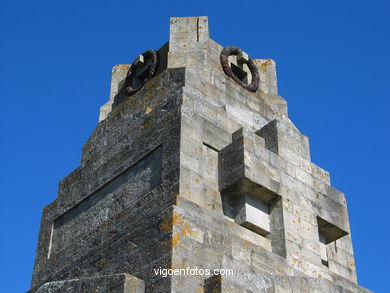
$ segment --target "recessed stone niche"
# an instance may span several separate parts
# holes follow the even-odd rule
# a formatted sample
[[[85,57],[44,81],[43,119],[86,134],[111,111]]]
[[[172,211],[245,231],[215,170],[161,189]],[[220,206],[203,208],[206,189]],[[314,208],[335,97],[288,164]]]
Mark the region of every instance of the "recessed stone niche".
[[[257,184],[248,179],[244,178],[237,182],[221,192],[223,211],[224,215],[231,219],[236,223],[270,240],[271,242],[272,251],[284,257],[286,252],[285,243],[285,236],[283,215],[282,200],[280,196],[264,187]]]
[[[349,233],[345,231],[323,219],[321,217],[317,217],[319,237],[321,261],[323,265],[329,267],[329,262],[328,245],[333,242],[343,237]]]

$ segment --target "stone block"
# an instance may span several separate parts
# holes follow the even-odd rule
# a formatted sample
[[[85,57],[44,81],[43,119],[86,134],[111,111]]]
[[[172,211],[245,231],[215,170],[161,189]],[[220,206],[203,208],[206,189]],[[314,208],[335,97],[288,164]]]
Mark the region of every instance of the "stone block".
[[[239,204],[237,216],[235,218],[236,223],[263,236],[267,236],[270,232],[269,208],[267,204],[248,195],[245,195],[240,204]]]

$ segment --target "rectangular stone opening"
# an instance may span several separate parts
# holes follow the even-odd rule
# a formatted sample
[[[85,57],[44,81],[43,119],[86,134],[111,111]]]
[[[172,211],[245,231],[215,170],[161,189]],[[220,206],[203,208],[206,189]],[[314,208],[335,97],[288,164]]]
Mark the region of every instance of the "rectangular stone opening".
[[[286,256],[285,236],[283,215],[282,200],[280,196],[269,190],[247,179],[243,179],[233,185],[229,188],[221,192],[222,198],[222,203],[224,215],[232,219],[236,223],[269,240],[271,244],[272,251],[282,256]]]
[[[333,242],[343,237],[348,234],[347,232],[332,224],[325,220],[320,217],[317,217],[318,226],[319,240],[320,249],[321,261],[324,266],[329,267],[329,260],[328,245]]]
[[[329,262],[328,257],[327,246],[324,234],[320,233],[319,234],[320,246],[320,250],[321,262],[323,266],[329,267]]]
[[[324,244],[328,244],[348,234],[349,233],[323,219],[317,216],[319,234],[322,235]]]

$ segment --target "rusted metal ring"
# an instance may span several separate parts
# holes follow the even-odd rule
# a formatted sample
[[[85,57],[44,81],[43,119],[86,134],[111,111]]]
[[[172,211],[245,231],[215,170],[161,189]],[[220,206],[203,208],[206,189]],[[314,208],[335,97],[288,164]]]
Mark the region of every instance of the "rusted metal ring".
[[[251,73],[252,77],[251,83],[248,84],[239,79],[234,73],[231,68],[228,61],[228,57],[232,55],[237,55],[243,52],[240,48],[233,46],[228,46],[223,49],[220,55],[220,60],[224,73],[231,78],[237,83],[241,86],[249,91],[254,92],[258,89],[259,85],[259,73],[257,68],[253,61],[250,57],[245,63],[248,67]]]
[[[140,54],[146,59],[151,59],[151,63],[140,84],[134,87],[133,81],[135,77],[137,70],[137,66],[136,68],[135,63],[137,59],[134,60],[129,70],[128,70],[124,86],[128,95],[130,96],[134,94],[140,90],[145,84],[148,80],[154,76],[156,72],[157,64],[158,59],[156,51],[152,50],[148,50]]]

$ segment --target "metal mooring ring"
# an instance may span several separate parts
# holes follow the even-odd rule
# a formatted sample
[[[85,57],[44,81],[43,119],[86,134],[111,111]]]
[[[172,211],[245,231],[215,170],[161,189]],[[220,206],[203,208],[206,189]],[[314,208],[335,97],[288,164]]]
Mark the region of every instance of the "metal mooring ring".
[[[244,62],[248,67],[251,73],[252,77],[251,83],[248,84],[239,79],[233,71],[229,64],[228,59],[229,56],[236,55],[243,53],[243,52],[240,48],[233,46],[228,46],[223,49],[220,55],[220,60],[224,73],[231,78],[237,83],[244,88],[252,92],[256,92],[259,86],[259,75],[258,70],[252,59],[250,58]]]
[[[128,95],[130,96],[134,94],[140,90],[145,84],[148,80],[154,76],[156,72],[157,64],[158,59],[156,51],[152,50],[147,50],[137,57],[133,62],[129,70],[128,70],[124,86]],[[142,57],[145,61],[149,60],[149,64],[144,63],[144,67],[140,67],[138,63],[140,63],[140,57]],[[140,71],[142,72],[142,76],[137,76]],[[135,83],[135,79],[139,79],[137,81],[138,84]]]

